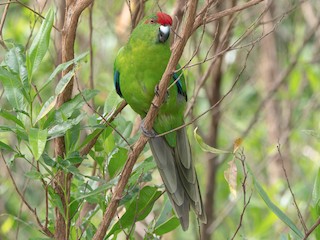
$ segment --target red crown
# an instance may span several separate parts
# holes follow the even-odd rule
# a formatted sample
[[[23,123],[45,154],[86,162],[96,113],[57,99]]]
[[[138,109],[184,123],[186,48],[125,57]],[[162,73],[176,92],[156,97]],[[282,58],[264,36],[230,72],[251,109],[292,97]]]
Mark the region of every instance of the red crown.
[[[167,14],[162,12],[158,12],[157,15],[158,19],[157,22],[162,25],[170,25],[171,27],[172,23],[172,19],[171,16],[170,16]]]

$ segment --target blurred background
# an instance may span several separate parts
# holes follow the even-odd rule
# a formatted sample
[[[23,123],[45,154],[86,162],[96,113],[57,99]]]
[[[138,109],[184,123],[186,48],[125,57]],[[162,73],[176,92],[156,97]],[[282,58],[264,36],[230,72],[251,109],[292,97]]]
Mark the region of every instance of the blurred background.
[[[206,144],[218,149],[231,150],[236,139],[242,138],[241,156],[272,201],[303,232],[304,232],[294,199],[308,230],[320,215],[313,203],[313,192],[320,192],[319,187],[315,184],[320,164],[319,146],[320,65],[320,6],[316,0],[302,1],[266,1],[198,27],[189,40],[180,61],[186,78],[189,102],[186,112],[186,122],[191,123],[188,130],[209,223],[199,229],[194,215],[190,214],[193,222],[187,233],[179,227],[163,235],[161,239],[199,239],[199,231],[203,239],[231,239],[239,227],[235,239],[299,239],[287,225],[274,214],[274,210],[267,205],[254,186],[252,176],[243,172],[241,161],[235,160],[238,173],[234,175],[237,186],[231,184],[237,195],[230,192],[230,180],[226,181],[225,174],[234,158],[233,154],[216,154],[203,152],[193,136],[193,130],[198,126],[198,133]],[[89,101],[95,111],[84,104],[81,110],[89,116],[80,123],[84,126],[98,118],[108,107],[107,98],[114,95],[113,78],[113,62],[120,47],[126,43],[132,29],[142,17],[160,10],[174,16],[174,29],[178,36],[183,24],[187,0],[152,0],[110,1],[96,1],[85,10],[79,19],[75,47],[76,56],[88,51],[88,55],[77,67],[77,83],[74,87],[74,95],[85,89],[96,89],[100,91]],[[0,60],[4,61],[8,49],[17,44],[28,50],[41,24],[42,18],[50,8],[54,11],[55,17],[48,51],[31,82],[36,86],[41,86],[61,62],[61,30],[64,23],[65,1],[23,1],[1,1]],[[45,239],[44,235],[39,231],[34,217],[22,202],[11,180],[4,161],[0,161],[0,239]],[[21,158],[9,153],[2,153],[2,157],[10,164],[10,171],[17,185],[30,205],[36,208],[41,220],[45,218],[46,192],[38,178],[28,173],[32,167],[31,161]],[[80,178],[89,175],[105,178],[107,166],[113,156],[109,154],[119,145],[128,148],[113,131],[110,136],[103,136],[99,146],[108,150],[95,149],[78,170],[83,174],[72,183],[74,188],[87,184],[97,187],[97,182],[91,182]],[[157,219],[166,200],[164,193],[154,204],[151,213],[135,225],[134,233],[129,236],[120,231],[114,238],[123,239],[159,239],[151,230],[153,222]],[[114,124],[127,138],[133,144],[139,134],[139,119],[128,105],[117,118]],[[98,200],[92,199],[91,211],[96,211],[90,218],[90,227],[93,233],[101,220],[104,197],[113,194],[107,192]],[[214,1],[203,20],[229,8],[244,4],[249,1],[232,0],[228,1]],[[146,185],[156,186],[163,191],[162,181],[152,164],[146,175],[135,180],[143,182],[139,189]],[[4,130],[4,126],[9,126],[6,119],[0,117],[0,140],[13,148],[21,143],[12,132]],[[54,94],[55,87],[60,78],[59,74],[40,94],[44,102]],[[0,99],[1,109],[10,110],[10,105],[0,85]],[[83,235],[75,234],[70,239],[90,239],[90,235],[86,230]],[[150,158],[151,154],[147,146],[138,163]],[[316,231],[311,234],[309,239],[320,239],[320,233]],[[49,141],[46,147],[48,154],[53,154],[52,145]],[[241,184],[245,178],[245,203],[250,202],[244,207],[243,188]],[[202,0],[198,5],[198,13],[207,2]],[[39,103],[32,111],[39,111],[43,104]],[[53,210],[49,208],[49,218],[53,221]],[[80,212],[87,199],[78,206]],[[93,129],[82,128],[87,134]],[[102,163],[94,164],[100,156]],[[25,144],[20,151],[28,151]],[[288,180],[294,195],[289,191]],[[213,106],[222,99],[219,105]]]

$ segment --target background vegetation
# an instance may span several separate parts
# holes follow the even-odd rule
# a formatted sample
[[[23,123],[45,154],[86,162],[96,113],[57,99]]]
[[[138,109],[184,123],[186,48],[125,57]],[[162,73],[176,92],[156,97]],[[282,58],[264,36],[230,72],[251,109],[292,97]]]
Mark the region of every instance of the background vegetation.
[[[159,239],[244,239],[320,239],[320,193],[319,116],[320,6],[316,0],[302,1],[274,1],[252,0],[212,1],[163,0],[102,1],[80,0],[52,1],[48,0],[30,1],[1,1],[0,44],[0,80],[1,84],[0,115],[0,239],[104,239]],[[143,16],[162,10],[174,16],[174,50],[181,46],[184,50],[180,62],[187,80],[189,101],[186,116],[190,138],[208,218],[208,224],[199,227],[194,215],[190,214],[192,222],[189,231],[183,232],[172,210],[148,146],[136,144],[148,140],[140,137],[140,119],[115,93],[113,85],[113,62],[119,48],[125,44],[131,31]],[[198,6],[194,25],[185,26],[191,1]],[[194,28],[191,35],[182,35],[185,28]],[[181,45],[181,39],[188,39],[186,46]],[[137,150],[139,146],[143,150],[141,154]],[[198,127],[197,134],[192,133]]]

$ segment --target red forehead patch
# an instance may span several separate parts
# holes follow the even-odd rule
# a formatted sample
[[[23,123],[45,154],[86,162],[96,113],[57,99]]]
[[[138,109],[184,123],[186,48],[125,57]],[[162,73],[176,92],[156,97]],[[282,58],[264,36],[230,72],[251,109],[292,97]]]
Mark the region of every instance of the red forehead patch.
[[[170,25],[171,27],[172,23],[172,19],[171,16],[170,16],[167,14],[162,12],[158,12],[157,15],[158,19],[157,20],[158,23],[162,25]]]

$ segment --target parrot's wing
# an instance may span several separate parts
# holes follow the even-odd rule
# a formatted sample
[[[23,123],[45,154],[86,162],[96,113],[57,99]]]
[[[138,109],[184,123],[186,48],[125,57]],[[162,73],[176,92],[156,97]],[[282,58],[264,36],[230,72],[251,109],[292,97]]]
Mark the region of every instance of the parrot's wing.
[[[191,205],[201,222],[206,223],[206,217],[202,201],[198,180],[193,160],[192,159],[191,150],[187,135],[185,127],[176,131],[177,135],[177,143],[175,149],[174,147],[176,164],[180,179],[189,198]]]
[[[202,222],[206,222],[206,218],[199,189],[198,181],[191,155],[191,151],[185,130],[184,128],[177,131],[177,144],[175,148],[169,146],[164,137],[157,137],[148,139],[155,160],[172,204],[175,211],[180,220],[183,229],[187,231],[189,224],[189,217],[190,203],[198,217]]]
[[[114,84],[117,94],[121,97],[123,97],[121,92],[120,85],[120,76],[119,63],[118,64],[121,55],[123,51],[124,48],[121,48],[118,53],[114,63]]]
[[[188,196],[185,195],[185,191],[178,172],[174,157],[174,152],[172,148],[168,145],[164,137],[157,137],[151,138],[149,140],[150,147],[162,178],[170,200],[175,211],[179,219],[184,230],[188,229],[189,223],[189,216],[190,204]]]

